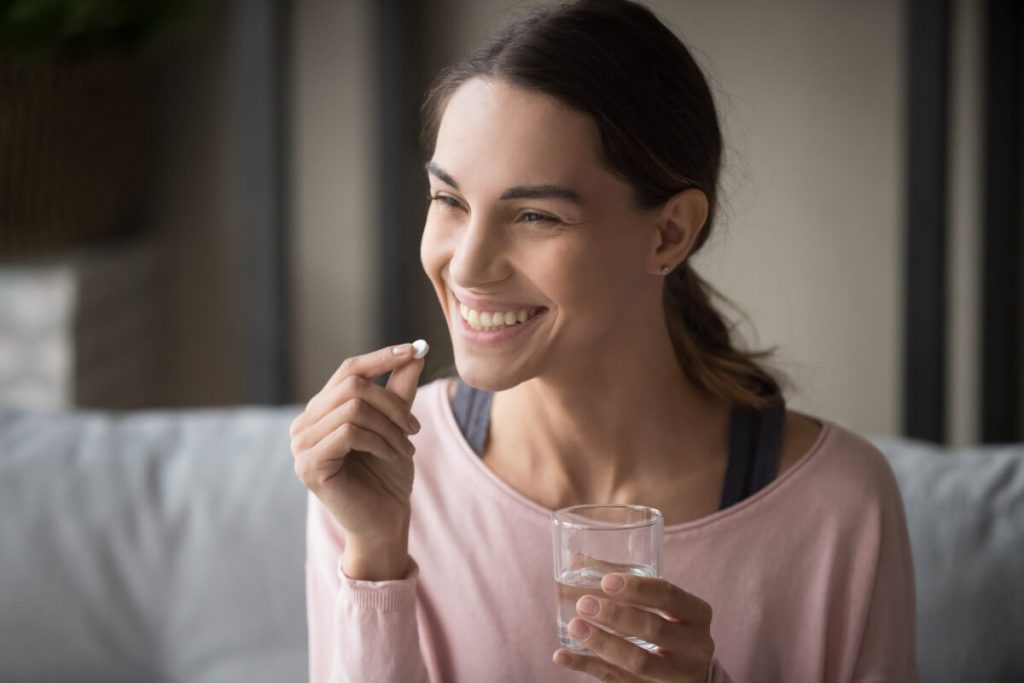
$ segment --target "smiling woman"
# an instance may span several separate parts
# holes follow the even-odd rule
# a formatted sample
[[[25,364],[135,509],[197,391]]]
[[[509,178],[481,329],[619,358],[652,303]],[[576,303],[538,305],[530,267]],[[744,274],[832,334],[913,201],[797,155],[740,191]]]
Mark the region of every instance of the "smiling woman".
[[[722,143],[715,106],[703,74],[684,45],[648,8],[626,0],[584,0],[537,10],[498,33],[463,62],[442,72],[424,102],[424,139],[431,201],[420,245],[421,261],[448,322],[458,374],[416,387],[423,363],[402,346],[347,359],[291,427],[297,473],[309,489],[307,586],[312,680],[380,681],[578,680],[572,669],[609,681],[904,681],[916,679],[913,577],[903,507],[892,472],[876,449],[832,422],[787,410],[780,384],[756,354],[739,348],[689,258],[707,241],[716,213]],[[593,655],[556,649],[551,564],[548,525],[554,509],[594,502],[651,506],[663,511],[665,540],[660,577],[613,571],[580,602],[568,629]],[[369,381],[393,369],[385,389]]]

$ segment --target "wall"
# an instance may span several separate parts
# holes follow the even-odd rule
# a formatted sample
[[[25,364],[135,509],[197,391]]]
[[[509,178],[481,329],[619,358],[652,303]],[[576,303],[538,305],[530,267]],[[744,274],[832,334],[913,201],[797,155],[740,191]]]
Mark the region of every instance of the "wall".
[[[304,402],[319,390],[345,357],[369,351],[376,326],[373,228],[375,161],[371,148],[372,93],[368,75],[370,7],[365,0],[311,0],[293,5],[291,85],[291,214],[292,332],[294,400]]]
[[[978,36],[982,28],[982,4],[971,0],[956,0],[953,4],[953,30],[952,41],[949,155],[949,248],[947,264],[950,270],[950,294],[947,325],[949,350],[947,366],[948,408],[948,438],[955,446],[977,442],[980,435],[980,415],[977,407],[980,400],[980,310],[981,292],[979,266],[982,225],[981,200],[983,93],[982,89],[983,57]]]
[[[162,131],[153,212],[153,221],[160,257],[158,269],[159,297],[154,303],[161,315],[160,373],[152,379],[160,385],[161,406],[225,405],[241,402],[244,394],[240,349],[241,338],[237,284],[237,221],[232,209],[233,155],[237,154],[229,134],[233,103],[229,94],[224,37],[228,29],[226,12],[222,11],[176,46],[163,63],[160,117]]]

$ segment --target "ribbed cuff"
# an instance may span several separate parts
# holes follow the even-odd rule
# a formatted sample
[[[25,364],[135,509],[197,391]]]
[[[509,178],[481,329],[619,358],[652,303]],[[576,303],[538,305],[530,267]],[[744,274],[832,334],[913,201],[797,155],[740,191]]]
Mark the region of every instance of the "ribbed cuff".
[[[351,579],[343,572],[341,557],[338,562],[337,573],[340,580],[340,589],[346,597],[346,601],[355,606],[380,611],[393,611],[407,609],[411,605],[415,607],[416,596],[415,592],[419,574],[419,566],[410,555],[410,567],[403,579],[376,581]]]

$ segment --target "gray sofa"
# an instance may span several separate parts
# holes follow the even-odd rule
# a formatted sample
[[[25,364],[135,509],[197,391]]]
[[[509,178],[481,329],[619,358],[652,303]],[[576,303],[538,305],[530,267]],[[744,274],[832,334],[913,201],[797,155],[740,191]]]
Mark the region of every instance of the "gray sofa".
[[[293,475],[287,427],[300,407],[170,411],[46,413],[0,407],[0,681],[178,681],[190,683],[303,681],[307,678],[305,609],[303,589],[305,490]],[[919,615],[919,662],[923,681],[1024,681],[1024,446],[948,451],[920,443],[875,439],[897,473],[906,503],[916,566]]]

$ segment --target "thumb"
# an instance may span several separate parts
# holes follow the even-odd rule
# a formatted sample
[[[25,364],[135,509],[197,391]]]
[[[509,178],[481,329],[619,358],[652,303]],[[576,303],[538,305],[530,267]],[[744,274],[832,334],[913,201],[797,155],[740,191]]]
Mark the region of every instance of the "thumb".
[[[418,353],[419,358],[414,357],[406,363],[392,371],[387,381],[386,388],[402,398],[411,406],[416,393],[420,376],[425,364],[423,357],[429,348],[425,341],[419,339],[414,345],[417,349],[422,346],[422,355]]]

